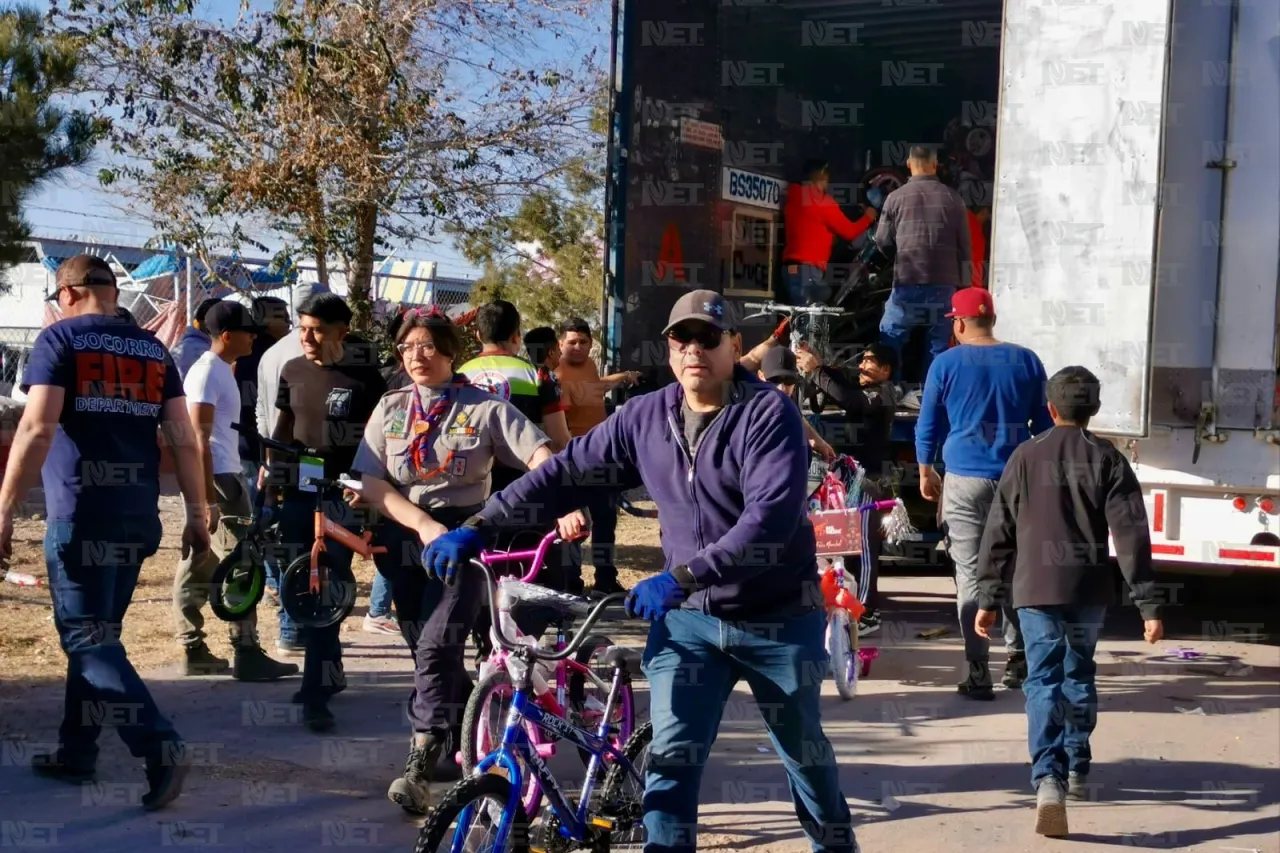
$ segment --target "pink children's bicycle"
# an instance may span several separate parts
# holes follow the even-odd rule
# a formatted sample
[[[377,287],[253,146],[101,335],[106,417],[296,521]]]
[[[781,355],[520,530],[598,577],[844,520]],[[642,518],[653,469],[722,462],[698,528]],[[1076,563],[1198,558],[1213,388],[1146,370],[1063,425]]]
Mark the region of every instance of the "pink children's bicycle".
[[[863,555],[865,519],[867,513],[892,512],[885,528],[897,528],[909,523],[900,499],[892,499],[848,506],[848,490],[837,472],[844,465],[850,473],[858,471],[857,463],[849,457],[839,457],[814,494],[810,517],[814,527],[820,566],[820,581],[827,612],[826,644],[833,678],[839,695],[846,700],[855,697],[859,679],[869,675],[872,662],[878,657],[878,647],[859,647],[858,621],[865,609],[859,598],[857,580],[846,568],[846,557]]]
[[[537,648],[553,651],[565,649],[572,636],[568,630],[574,619],[587,616],[594,606],[585,599],[533,585],[543,566],[549,549],[558,541],[554,531],[545,535],[534,550],[482,553],[479,560],[491,568],[528,562],[530,569],[522,578],[506,577],[497,582],[496,601],[501,625],[491,625],[491,634],[501,628],[504,635]],[[606,636],[588,635],[575,657],[552,664],[534,663],[533,679],[536,703],[543,709],[592,731],[600,730],[615,674],[614,665],[604,662],[613,645]],[[495,635],[494,650],[481,665],[480,678],[467,703],[462,724],[460,762],[465,772],[472,771],[483,757],[500,745],[515,688],[524,674],[517,669],[525,664],[502,648]],[[635,728],[635,710],[630,681],[620,685],[619,696],[609,716],[609,738],[620,751]],[[524,726],[539,758],[548,759],[556,753],[557,740],[535,724]],[[536,773],[526,773],[522,798],[527,816],[537,815],[542,794]],[[515,614],[521,611],[550,620],[542,640],[520,633]],[[591,754],[578,749],[584,765],[590,765]],[[608,769],[606,762],[598,762],[601,776]]]

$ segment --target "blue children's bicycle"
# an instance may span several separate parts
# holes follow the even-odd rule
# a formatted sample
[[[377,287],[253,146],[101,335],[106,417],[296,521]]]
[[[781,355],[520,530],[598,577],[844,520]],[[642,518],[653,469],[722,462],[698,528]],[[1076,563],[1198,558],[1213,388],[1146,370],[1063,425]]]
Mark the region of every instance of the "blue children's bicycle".
[[[475,560],[470,565],[487,576],[486,592],[495,638],[509,654],[507,666],[516,688],[500,746],[479,761],[473,774],[452,788],[430,814],[419,835],[414,853],[481,851],[531,853],[531,821],[538,816],[526,814],[521,795],[528,772],[536,776],[550,806],[540,826],[535,850],[549,853],[574,850],[609,851],[616,845],[640,847],[644,774],[653,725],[648,722],[636,730],[619,751],[610,742],[610,722],[621,692],[639,671],[640,653],[614,645],[605,651],[601,660],[613,669],[612,685],[596,732],[583,729],[537,706],[533,696],[533,672],[536,661],[554,662],[574,656],[608,605],[621,603],[625,596],[619,593],[602,599],[592,610],[567,646],[555,652],[516,642],[506,636],[494,599],[495,579],[487,565]],[[529,724],[538,726],[556,739],[571,742],[590,755],[585,782],[576,808],[560,787],[526,732]],[[598,796],[592,797],[600,766],[608,756],[609,770]]]

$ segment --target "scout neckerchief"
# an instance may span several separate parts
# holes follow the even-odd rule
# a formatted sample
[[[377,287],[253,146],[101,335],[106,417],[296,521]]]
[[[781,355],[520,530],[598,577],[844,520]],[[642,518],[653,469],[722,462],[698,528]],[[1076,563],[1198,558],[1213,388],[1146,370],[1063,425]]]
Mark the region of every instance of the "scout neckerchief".
[[[446,456],[437,467],[429,470],[427,460],[430,447],[430,438],[433,430],[450,407],[457,387],[466,382],[456,374],[447,389],[425,413],[420,390],[415,384],[413,402],[409,418],[409,428],[412,436],[409,448],[410,457],[416,477],[421,480],[433,479],[448,470],[455,455],[453,450],[449,450]]]

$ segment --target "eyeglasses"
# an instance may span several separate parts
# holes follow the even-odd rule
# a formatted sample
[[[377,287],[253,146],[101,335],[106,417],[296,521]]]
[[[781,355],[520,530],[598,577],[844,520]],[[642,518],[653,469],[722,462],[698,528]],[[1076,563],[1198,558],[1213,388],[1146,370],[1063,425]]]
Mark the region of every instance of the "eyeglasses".
[[[434,344],[429,342],[412,344],[403,343],[396,346],[396,350],[403,356],[415,353],[425,356],[431,356],[435,355],[437,351]]]
[[[677,326],[669,331],[667,337],[672,341],[679,345],[682,349],[695,342],[704,350],[714,350],[720,346],[724,337],[724,332],[717,327],[707,324],[700,324],[696,326]]]

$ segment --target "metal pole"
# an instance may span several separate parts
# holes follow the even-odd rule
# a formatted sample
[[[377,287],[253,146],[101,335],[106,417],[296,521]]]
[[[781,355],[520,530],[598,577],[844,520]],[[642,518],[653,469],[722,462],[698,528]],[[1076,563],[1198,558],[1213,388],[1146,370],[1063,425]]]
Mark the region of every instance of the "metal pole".
[[[192,291],[193,283],[193,274],[192,261],[189,255],[186,258],[186,325],[190,326],[192,322],[193,306],[193,295]]]
[[[602,347],[602,361],[605,367],[609,367],[609,322],[613,279],[612,268],[614,256],[614,226],[612,206],[614,193],[615,167],[614,159],[616,147],[622,141],[615,138],[620,126],[616,120],[619,8],[620,0],[613,0],[610,50],[608,127],[607,132],[605,196],[605,229],[602,262],[602,288],[599,330],[599,337]]]

